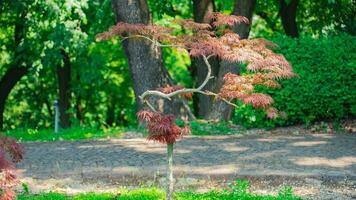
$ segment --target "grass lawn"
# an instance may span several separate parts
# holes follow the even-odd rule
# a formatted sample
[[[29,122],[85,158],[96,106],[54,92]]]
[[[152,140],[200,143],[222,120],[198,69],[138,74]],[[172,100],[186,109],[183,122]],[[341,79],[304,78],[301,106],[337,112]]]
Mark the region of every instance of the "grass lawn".
[[[161,190],[153,188],[148,189],[140,189],[129,191],[122,191],[118,194],[110,193],[102,193],[98,194],[94,193],[79,194],[72,196],[56,193],[44,193],[36,195],[31,195],[21,194],[18,196],[18,200],[84,200],[165,200],[165,193]],[[254,194],[247,192],[246,188],[240,187],[235,187],[229,190],[219,191],[212,191],[205,193],[183,192],[176,192],[174,198],[174,199],[179,200],[301,200],[301,198],[293,195],[290,188],[286,188],[280,191],[278,195],[274,196],[268,195],[260,195]]]
[[[74,126],[67,129],[61,129],[58,133],[54,133],[54,129],[35,129],[27,128],[16,129],[10,130],[5,132],[5,135],[12,137],[20,141],[40,141],[77,140],[87,139],[110,138],[118,138],[122,137],[125,132],[130,131],[136,132],[140,132],[146,135],[145,130],[136,128],[119,127],[107,128],[100,128],[88,127]],[[241,132],[235,128],[233,128],[231,124],[227,123],[212,123],[202,120],[189,122],[192,130],[192,135],[226,135],[237,134]]]
[[[86,127],[75,126],[67,129],[62,129],[56,134],[53,129],[39,129],[41,130],[33,129],[16,129],[5,132],[5,135],[12,137],[20,141],[48,141],[69,140],[95,139],[100,138],[118,138],[123,135],[124,132],[130,130],[127,128],[122,128],[116,127],[118,128],[100,129],[96,128]]]

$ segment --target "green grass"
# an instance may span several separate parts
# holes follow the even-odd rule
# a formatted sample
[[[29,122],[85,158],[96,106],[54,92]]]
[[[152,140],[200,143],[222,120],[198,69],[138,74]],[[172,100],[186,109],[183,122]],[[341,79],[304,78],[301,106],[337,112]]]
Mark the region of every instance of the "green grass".
[[[132,131],[144,133],[144,136],[148,134],[143,129],[137,128],[116,127],[112,128],[100,128],[88,127],[74,126],[67,129],[61,129],[58,133],[54,133],[54,129],[40,129],[22,128],[10,130],[5,132],[5,135],[12,137],[20,141],[50,141],[73,140],[93,139],[104,138],[119,138],[127,131]],[[237,134],[241,132],[232,126],[230,123],[224,122],[215,123],[202,120],[197,120],[195,121],[191,121],[190,124],[192,131],[192,135],[197,135],[201,136],[206,135],[226,135]]]
[[[16,129],[5,132],[5,135],[12,137],[20,141],[47,141],[70,140],[94,139],[99,138],[116,138],[122,136],[124,132],[128,130],[127,128],[116,128],[102,129],[87,127],[81,127],[78,126],[70,128],[61,130],[57,133],[54,132],[53,129],[43,129],[39,130],[35,129]]]
[[[302,198],[293,195],[291,188],[286,187],[281,190],[276,196],[268,195],[260,195],[251,193],[247,191],[248,185],[246,181],[237,181],[231,188],[219,191],[212,191],[204,193],[184,192],[177,192],[173,195],[175,200],[301,200]],[[18,196],[18,200],[165,200],[165,194],[162,190],[154,188],[149,188],[147,189],[139,189],[128,191],[129,190],[120,191],[120,193],[92,193],[78,194],[73,196],[57,193],[43,193],[36,195],[31,195],[21,194]]]

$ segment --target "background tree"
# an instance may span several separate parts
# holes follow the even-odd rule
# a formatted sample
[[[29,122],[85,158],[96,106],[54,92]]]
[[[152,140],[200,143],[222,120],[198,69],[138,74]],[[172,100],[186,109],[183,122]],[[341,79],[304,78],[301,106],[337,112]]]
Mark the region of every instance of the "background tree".
[[[142,108],[142,104],[139,100],[138,95],[149,89],[163,87],[174,84],[167,70],[163,67],[162,54],[160,47],[152,45],[146,41],[135,41],[125,40],[123,43],[123,47],[128,60],[133,87],[135,92],[136,100],[139,109]],[[133,23],[140,24],[148,24],[150,21],[150,15],[147,2],[143,0],[127,1],[129,0],[113,0],[112,3],[117,22]],[[156,107],[163,111],[163,110],[168,113],[175,113],[184,116],[195,118],[191,113],[189,108],[185,102],[181,100],[177,100],[170,102],[163,100],[153,100]]]
[[[298,37],[299,35],[296,19],[299,0],[280,0],[280,9],[279,14],[280,14],[283,27],[286,34],[287,35],[293,37]]]

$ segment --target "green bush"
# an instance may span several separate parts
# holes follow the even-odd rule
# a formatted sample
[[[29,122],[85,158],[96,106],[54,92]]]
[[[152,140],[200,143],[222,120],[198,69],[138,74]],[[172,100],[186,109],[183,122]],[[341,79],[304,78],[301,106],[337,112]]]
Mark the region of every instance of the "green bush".
[[[275,102],[274,106],[281,111],[284,111],[287,115],[286,119],[279,119],[271,121],[264,116],[263,111],[253,109],[249,106],[243,106],[235,110],[233,121],[247,127],[273,127],[277,125],[288,125],[300,123],[309,124],[314,121],[327,120],[338,120],[349,117],[354,117],[356,113],[356,47],[356,37],[347,35],[334,35],[336,36],[322,37],[317,39],[310,37],[303,37],[296,39],[281,36],[271,39],[278,45],[277,52],[283,54],[292,65],[298,77],[291,79],[281,81],[282,88],[278,89],[271,89],[261,88],[260,90],[273,96]]]

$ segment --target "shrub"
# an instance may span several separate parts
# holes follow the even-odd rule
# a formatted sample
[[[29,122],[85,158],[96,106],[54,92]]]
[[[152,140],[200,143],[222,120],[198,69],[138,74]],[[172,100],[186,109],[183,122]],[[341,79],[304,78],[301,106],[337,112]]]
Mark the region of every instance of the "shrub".
[[[283,111],[288,115],[286,119],[281,118],[271,121],[266,118],[262,111],[253,109],[249,106],[244,106],[235,110],[233,121],[247,127],[273,127],[277,125],[288,125],[300,123],[309,124],[314,121],[327,120],[338,120],[349,117],[354,117],[356,113],[356,83],[355,85],[356,72],[355,68],[356,64],[356,41],[354,36],[344,35],[336,35],[317,39],[310,37],[303,37],[298,39],[294,39],[280,36],[272,39],[279,47],[276,51],[284,55],[292,65],[295,72],[300,78],[281,80],[282,90],[260,88],[260,90],[273,96],[275,102],[274,106],[279,110]]]

